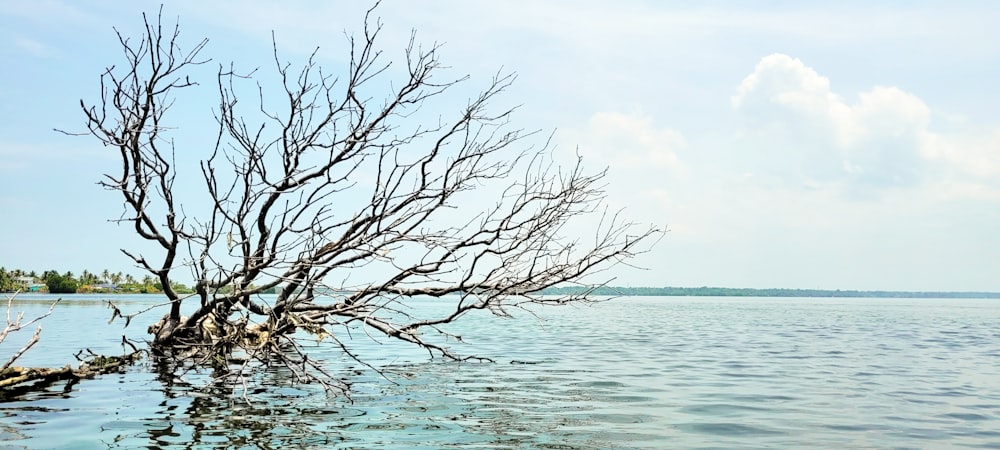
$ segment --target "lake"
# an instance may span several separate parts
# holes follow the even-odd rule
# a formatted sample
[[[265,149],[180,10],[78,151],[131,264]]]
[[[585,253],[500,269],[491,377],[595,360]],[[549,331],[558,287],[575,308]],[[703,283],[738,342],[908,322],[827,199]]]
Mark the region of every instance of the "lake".
[[[250,394],[251,403],[205,386],[207,374],[188,373],[181,380],[160,376],[152,363],[146,362],[120,373],[82,381],[66,393],[59,384],[47,391],[0,403],[0,445],[6,448],[428,448],[1000,448],[1000,300],[634,297],[584,306],[545,307],[509,320],[476,314],[452,329],[469,342],[452,347],[460,353],[492,357],[497,363],[457,363],[428,358],[426,352],[392,342],[373,342],[357,332],[351,346],[386,371],[387,378],[352,363],[327,345],[313,351],[354,388],[350,399],[328,395],[315,386],[291,384],[278,369],[257,378],[270,388]],[[68,296],[43,323],[42,342],[22,359],[22,365],[65,365],[81,347],[108,352],[120,351],[122,323],[106,324],[111,314],[99,296]],[[31,314],[46,310],[48,296],[20,295],[14,306]],[[31,335],[29,329],[9,337],[0,352],[4,360]],[[113,296],[130,312],[161,298]],[[124,331],[138,338],[155,318],[151,314]],[[421,307],[441,307],[446,300],[421,299]]]

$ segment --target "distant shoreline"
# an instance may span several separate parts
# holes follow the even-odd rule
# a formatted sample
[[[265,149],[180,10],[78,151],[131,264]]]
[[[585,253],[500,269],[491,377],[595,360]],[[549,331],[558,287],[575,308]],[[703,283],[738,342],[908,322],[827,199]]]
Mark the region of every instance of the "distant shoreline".
[[[799,289],[775,288],[770,289],[705,287],[690,288],[684,287],[624,287],[604,286],[591,291],[591,295],[608,296],[694,296],[717,297],[798,297],[833,298],[963,298],[1000,299],[1000,292],[931,291],[886,291]],[[589,291],[584,287],[560,287],[541,290],[541,294],[556,295],[579,294]]]
[[[589,291],[589,295],[626,297],[633,296],[696,297],[750,297],[773,298],[863,298],[958,299],[1000,299],[1000,292],[968,291],[890,291],[795,289],[781,288],[761,289],[757,288],[685,287],[627,287],[605,286],[590,290],[585,287],[561,287],[544,289],[536,293],[544,295],[579,295]],[[152,292],[148,293],[115,291],[117,292],[96,292],[65,294],[57,294],[33,292],[21,292],[20,296],[67,296],[138,295],[163,296],[162,292]]]

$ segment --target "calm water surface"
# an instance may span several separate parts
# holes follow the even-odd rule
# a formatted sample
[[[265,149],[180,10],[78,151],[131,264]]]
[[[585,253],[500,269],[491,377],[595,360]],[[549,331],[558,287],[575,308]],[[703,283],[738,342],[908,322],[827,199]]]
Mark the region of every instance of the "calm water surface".
[[[351,400],[329,396],[314,386],[293,385],[278,371],[262,374],[259,381],[272,387],[252,395],[252,405],[205,388],[205,374],[191,373],[180,381],[158,376],[152,363],[84,382],[65,392],[60,387],[0,404],[0,447],[23,448],[567,448],[1000,448],[1000,300],[680,298],[622,298],[593,306],[547,308],[510,320],[474,316],[453,330],[469,342],[454,349],[496,358],[497,363],[453,363],[428,359],[425,353],[404,345],[356,339],[353,346],[388,372],[388,379],[350,363],[334,351],[320,347],[314,353],[355,386]],[[71,296],[43,324],[42,342],[21,363],[64,366],[80,348],[114,352],[123,332],[120,324],[106,325],[110,313],[97,297]],[[41,296],[20,296],[18,306],[32,313],[46,309]],[[132,311],[154,301],[143,297],[114,297]],[[2,358],[29,336],[24,332],[0,349]],[[140,337],[151,317],[127,333]],[[428,300],[423,307],[441,307],[441,300]]]

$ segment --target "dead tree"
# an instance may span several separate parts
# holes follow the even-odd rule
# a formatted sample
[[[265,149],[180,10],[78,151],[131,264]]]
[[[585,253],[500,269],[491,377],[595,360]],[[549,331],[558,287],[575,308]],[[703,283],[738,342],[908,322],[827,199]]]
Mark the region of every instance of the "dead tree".
[[[80,100],[89,133],[119,154],[122,166],[100,183],[123,197],[125,212],[119,220],[158,248],[156,257],[122,249],[128,257],[159,280],[169,304],[169,313],[151,329],[153,351],[199,364],[209,361],[250,361],[230,371],[250,370],[252,361],[281,361],[302,379],[328,380],[321,365],[306,357],[297,340],[308,334],[341,346],[350,327],[421,346],[433,356],[465,359],[442,343],[443,326],[474,310],[487,310],[501,316],[528,304],[559,304],[590,301],[589,295],[544,296],[539,290],[564,283],[602,284],[593,276],[644,251],[663,233],[658,228],[635,225],[603,207],[603,172],[585,173],[578,159],[566,168],[555,162],[545,137],[510,126],[513,108],[490,113],[490,105],[512,84],[513,74],[496,74],[482,91],[458,107],[440,103],[468,78],[443,79],[438,44],[423,49],[411,38],[398,66],[390,64],[375,43],[382,25],[369,10],[359,36],[348,37],[349,63],[335,75],[319,66],[315,52],[299,67],[283,61],[275,44],[272,58],[279,83],[268,87],[256,71],[244,74],[221,64],[214,81],[218,90],[218,136],[198,162],[203,198],[182,199],[174,185],[179,162],[166,125],[169,109],[195,81],[193,70],[209,61],[203,57],[207,39],[182,49],[178,25],[163,27],[161,16],[144,19],[145,33],[136,41],[117,33],[126,61],[103,72],[101,101],[91,106]],[[434,316],[418,315],[400,306],[427,297],[447,298],[450,308]],[[171,281],[194,278],[196,295],[182,297],[171,288]],[[182,305],[194,303],[193,312],[182,316]],[[259,295],[280,287],[276,299]],[[596,224],[585,234],[577,224]],[[184,156],[198,150],[184,147]]]

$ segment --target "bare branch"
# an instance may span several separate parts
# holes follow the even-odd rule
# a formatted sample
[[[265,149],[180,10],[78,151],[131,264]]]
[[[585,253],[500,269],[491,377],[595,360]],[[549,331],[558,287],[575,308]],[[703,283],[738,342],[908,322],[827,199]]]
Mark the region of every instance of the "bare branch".
[[[49,316],[53,312],[55,307],[61,300],[60,298],[53,302],[45,313],[30,320],[22,323],[24,312],[19,312],[13,320],[10,315],[13,308],[13,300],[21,291],[17,291],[7,296],[7,303],[6,324],[4,328],[0,333],[0,345],[4,342],[10,333],[19,331],[24,328],[29,327]],[[10,367],[13,363],[38,342],[42,326],[38,326],[33,335],[25,345],[11,356],[0,368],[0,373]]]

